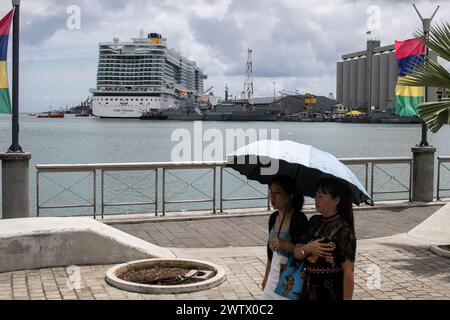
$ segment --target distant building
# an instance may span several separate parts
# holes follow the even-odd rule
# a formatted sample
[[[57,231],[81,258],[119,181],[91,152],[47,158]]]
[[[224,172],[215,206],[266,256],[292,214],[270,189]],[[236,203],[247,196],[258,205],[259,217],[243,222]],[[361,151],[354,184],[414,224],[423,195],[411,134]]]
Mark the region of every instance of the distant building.
[[[319,114],[331,113],[333,107],[336,103],[336,101],[327,97],[321,96],[316,96],[317,103],[309,105],[308,110],[305,110],[305,95],[291,95],[279,96],[274,99],[274,97],[253,98],[251,101],[254,108],[258,108],[269,109],[272,111],[278,111],[280,115],[287,115],[296,114],[307,111],[310,113],[321,113]]]
[[[397,62],[395,52],[395,45],[390,45],[381,47],[379,40],[367,40],[367,50],[342,55],[342,61],[337,62],[336,97],[337,103],[369,114],[373,112],[378,112],[395,113],[395,89],[397,81]],[[436,88],[429,88],[428,93],[429,101],[436,101],[438,98]],[[437,61],[437,57],[434,52],[430,52],[429,58]]]
[[[350,108],[342,104],[338,104],[334,106],[332,110],[332,118],[335,119],[341,118],[346,116],[346,115],[350,110]]]

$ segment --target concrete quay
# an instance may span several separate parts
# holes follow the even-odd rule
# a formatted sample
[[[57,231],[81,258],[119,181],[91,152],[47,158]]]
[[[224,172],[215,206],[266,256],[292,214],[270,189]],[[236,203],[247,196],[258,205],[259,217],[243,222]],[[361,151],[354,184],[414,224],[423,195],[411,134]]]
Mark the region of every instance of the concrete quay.
[[[116,299],[187,299],[240,299],[259,299],[262,293],[260,287],[265,266],[268,213],[263,211],[251,213],[231,211],[222,215],[204,216],[199,213],[150,218],[134,216],[125,220],[120,217],[108,217],[104,222],[116,229],[156,245],[168,248],[177,257],[210,261],[223,267],[227,273],[227,280],[219,286],[209,290],[186,294],[148,295],[126,292],[111,287],[104,280],[106,271],[113,265],[109,264],[44,268],[0,273],[0,299],[12,300],[97,299],[103,300]],[[373,299],[403,300],[416,299],[450,299],[450,259],[436,255],[429,250],[430,244],[450,243],[449,221],[450,217],[450,205],[442,207],[443,203],[413,205],[384,205],[371,209],[355,210],[356,231],[358,240],[355,268],[355,284],[354,299],[360,300]],[[311,210],[305,210],[311,215]]]

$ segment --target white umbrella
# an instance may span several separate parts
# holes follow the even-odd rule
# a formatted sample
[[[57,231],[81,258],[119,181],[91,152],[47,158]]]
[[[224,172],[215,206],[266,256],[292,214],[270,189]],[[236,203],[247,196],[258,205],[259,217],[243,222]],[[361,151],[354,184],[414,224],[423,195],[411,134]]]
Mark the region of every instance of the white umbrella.
[[[251,180],[255,180],[261,183],[266,184],[270,183],[274,175],[285,175],[290,176],[296,181],[297,189],[307,196],[314,197],[318,182],[323,178],[332,176],[344,181],[351,189],[354,203],[359,204],[363,202],[372,204],[370,196],[361,183],[351,170],[331,154],[320,150],[309,145],[300,144],[287,140],[261,140],[242,147],[227,156],[227,166],[236,170]]]

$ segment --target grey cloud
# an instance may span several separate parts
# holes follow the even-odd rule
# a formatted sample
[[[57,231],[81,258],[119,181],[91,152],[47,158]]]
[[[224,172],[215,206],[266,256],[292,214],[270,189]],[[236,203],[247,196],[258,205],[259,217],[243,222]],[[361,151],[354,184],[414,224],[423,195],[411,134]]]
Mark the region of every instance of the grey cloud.
[[[191,19],[190,24],[195,35],[197,41],[212,48],[218,54],[219,54],[222,61],[227,64],[234,64],[240,57],[244,43],[242,31],[238,27],[233,18],[226,18],[220,21],[213,19],[204,19],[194,18],[196,19]]]
[[[102,14],[112,11],[117,11],[123,9],[127,5],[127,1],[115,0],[97,0],[95,4],[103,10],[99,12],[92,10],[92,2],[84,0],[80,1],[68,0],[52,0],[50,5],[53,13],[46,16],[36,16],[31,12],[26,11],[26,7],[20,12],[23,12],[21,20],[26,23],[21,22],[21,35],[23,43],[31,46],[40,44],[52,36],[58,30],[66,28],[66,22],[69,17],[67,12],[67,8],[72,5],[76,5],[80,7],[81,11],[81,20],[83,30],[91,30],[97,27],[101,20]],[[27,4],[22,4],[23,8]]]

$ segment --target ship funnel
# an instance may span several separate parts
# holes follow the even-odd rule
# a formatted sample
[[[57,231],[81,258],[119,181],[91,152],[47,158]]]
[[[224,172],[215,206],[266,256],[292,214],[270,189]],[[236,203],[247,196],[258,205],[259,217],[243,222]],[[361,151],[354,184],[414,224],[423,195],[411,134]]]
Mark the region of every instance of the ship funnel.
[[[150,33],[148,36],[148,41],[152,43],[161,43],[161,38],[162,38],[160,34],[156,33]]]

